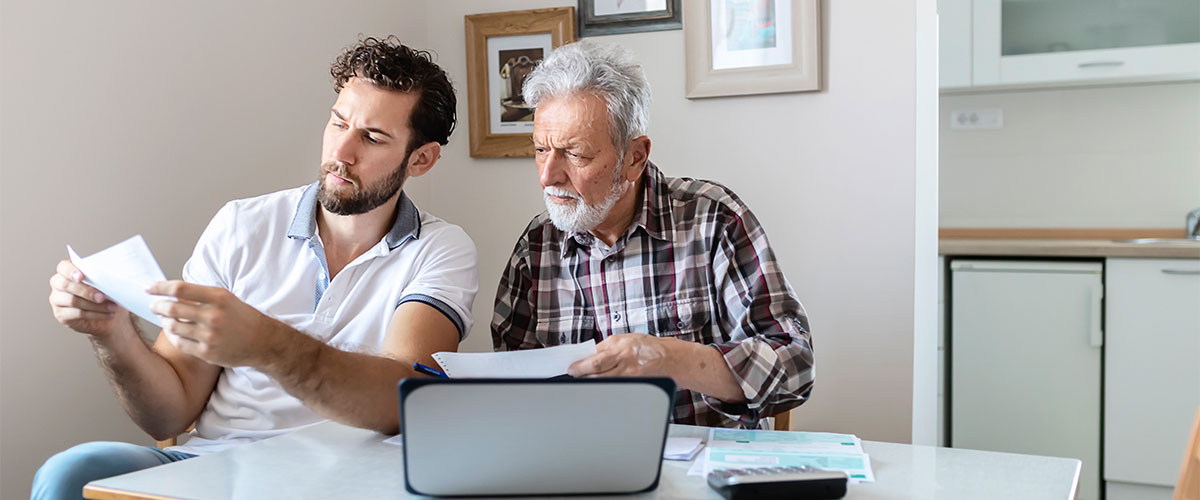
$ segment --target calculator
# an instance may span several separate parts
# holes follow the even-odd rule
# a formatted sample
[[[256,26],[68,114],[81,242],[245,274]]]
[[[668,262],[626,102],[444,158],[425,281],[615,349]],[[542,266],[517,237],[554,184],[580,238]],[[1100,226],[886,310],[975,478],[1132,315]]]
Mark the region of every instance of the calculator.
[[[848,476],[845,472],[820,469],[806,466],[789,466],[787,467],[758,467],[739,469],[724,469],[711,471],[707,477],[708,485],[728,500],[740,500],[757,499],[761,500],[804,499],[835,499],[844,497],[847,488]]]

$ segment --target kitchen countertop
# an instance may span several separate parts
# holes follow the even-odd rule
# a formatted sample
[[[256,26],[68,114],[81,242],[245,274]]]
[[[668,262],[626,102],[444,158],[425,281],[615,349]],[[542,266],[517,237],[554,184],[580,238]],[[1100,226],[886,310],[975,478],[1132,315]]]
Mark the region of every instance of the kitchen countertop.
[[[970,238],[940,237],[939,242],[939,255],[1016,256],[1091,257],[1173,258],[1200,258],[1200,244],[1137,244],[1110,240],[1088,239],[997,238]]]

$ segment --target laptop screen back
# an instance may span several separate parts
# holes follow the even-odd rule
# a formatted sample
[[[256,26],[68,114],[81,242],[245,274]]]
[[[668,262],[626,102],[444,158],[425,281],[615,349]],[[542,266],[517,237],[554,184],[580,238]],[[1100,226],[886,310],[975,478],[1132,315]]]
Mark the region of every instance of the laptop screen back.
[[[400,409],[407,488],[411,493],[437,496],[588,494],[634,493],[656,488],[675,387],[671,379],[612,378],[608,379],[501,380],[497,379],[406,379],[400,383]]]

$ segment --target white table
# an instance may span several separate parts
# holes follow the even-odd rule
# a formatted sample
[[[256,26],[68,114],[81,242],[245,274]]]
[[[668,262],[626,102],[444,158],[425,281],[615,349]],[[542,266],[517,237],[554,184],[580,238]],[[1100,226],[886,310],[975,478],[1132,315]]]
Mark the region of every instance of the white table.
[[[388,436],[327,421],[296,432],[221,452],[89,483],[84,496],[95,499],[169,499],[360,498],[391,499],[416,498],[405,491],[401,447],[381,442]],[[1038,499],[1073,500],[1081,464],[1080,460],[879,442],[863,441],[863,448],[870,456],[877,482],[850,485],[845,499]],[[700,477],[685,475],[692,462],[664,461],[658,489],[636,498],[721,499]],[[707,437],[708,428],[672,424],[670,435]]]

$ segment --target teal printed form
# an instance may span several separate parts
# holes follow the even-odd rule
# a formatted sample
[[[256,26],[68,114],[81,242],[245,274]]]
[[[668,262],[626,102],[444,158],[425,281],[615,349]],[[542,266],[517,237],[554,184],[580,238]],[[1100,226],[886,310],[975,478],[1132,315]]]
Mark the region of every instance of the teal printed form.
[[[832,433],[814,432],[778,431],[734,429],[714,429],[712,436],[712,441],[728,441],[742,443],[764,443],[806,445],[837,445],[857,448],[859,444],[858,438],[853,435]]]
[[[854,453],[848,454],[789,452],[776,450],[764,451],[741,449],[711,448],[708,457],[715,465],[714,469],[770,466],[771,467],[806,466],[832,470],[846,471],[852,479],[868,479],[867,455]]]
[[[844,471],[853,482],[874,482],[869,456],[863,450],[861,441],[856,435],[819,432],[777,431],[738,429],[711,429],[703,467],[705,473],[718,469],[765,467],[807,466],[822,469]]]

